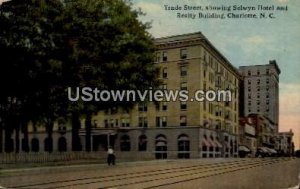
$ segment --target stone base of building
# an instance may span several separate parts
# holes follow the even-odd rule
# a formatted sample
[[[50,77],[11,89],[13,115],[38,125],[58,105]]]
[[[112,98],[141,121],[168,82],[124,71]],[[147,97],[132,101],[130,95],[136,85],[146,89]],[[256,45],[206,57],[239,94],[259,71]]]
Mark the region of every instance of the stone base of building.
[[[90,149],[94,152],[98,152],[105,155],[109,145],[113,148],[118,159],[131,160],[171,159],[207,158],[230,157],[237,157],[238,153],[237,136],[223,131],[212,130],[208,128],[198,127],[166,127],[162,128],[92,128],[90,137],[91,143]],[[71,131],[66,131],[65,133],[57,132],[53,132],[52,137],[52,152],[72,152],[72,136]],[[41,153],[49,150],[49,139],[47,133],[29,133],[29,152],[34,152]],[[86,151],[86,133],[85,129],[81,129],[79,133],[80,147],[82,151]]]

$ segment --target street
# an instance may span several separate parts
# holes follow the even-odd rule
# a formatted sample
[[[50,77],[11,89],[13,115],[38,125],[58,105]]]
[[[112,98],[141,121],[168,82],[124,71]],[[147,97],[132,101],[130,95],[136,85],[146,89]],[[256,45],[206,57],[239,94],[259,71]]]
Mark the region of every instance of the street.
[[[0,173],[0,186],[7,188],[23,188],[32,189],[37,188],[41,189],[68,188],[80,189],[87,188],[126,188],[130,189],[134,188],[138,189],[145,188],[178,188],[205,189],[220,188],[237,189],[241,188],[245,189],[249,188],[276,189],[285,189],[298,185],[299,181],[298,176],[300,172],[300,159],[292,158],[265,158],[231,159],[220,158],[216,159],[169,160],[122,163],[113,166],[109,166],[102,164],[97,164],[49,167],[14,169],[2,170]]]

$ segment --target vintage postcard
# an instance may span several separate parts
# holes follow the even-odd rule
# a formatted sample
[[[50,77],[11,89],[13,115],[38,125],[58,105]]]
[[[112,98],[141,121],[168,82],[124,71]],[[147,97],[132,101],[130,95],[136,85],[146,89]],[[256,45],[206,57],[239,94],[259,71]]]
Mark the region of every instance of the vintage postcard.
[[[58,188],[91,189],[148,189],[152,188],[165,189],[300,189],[300,17],[300,0],[0,0],[0,188],[54,189]]]

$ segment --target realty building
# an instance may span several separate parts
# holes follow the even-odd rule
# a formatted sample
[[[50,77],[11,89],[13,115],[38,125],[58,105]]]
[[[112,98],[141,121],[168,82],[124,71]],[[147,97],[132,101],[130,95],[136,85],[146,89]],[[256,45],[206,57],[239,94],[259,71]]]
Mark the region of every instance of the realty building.
[[[270,60],[269,64],[263,65],[259,65],[243,66],[239,67],[239,71],[243,78],[243,98],[242,113],[246,116],[250,114],[259,114],[268,117],[273,124],[274,124],[275,132],[278,133],[279,113],[279,76],[281,72],[275,60]]]

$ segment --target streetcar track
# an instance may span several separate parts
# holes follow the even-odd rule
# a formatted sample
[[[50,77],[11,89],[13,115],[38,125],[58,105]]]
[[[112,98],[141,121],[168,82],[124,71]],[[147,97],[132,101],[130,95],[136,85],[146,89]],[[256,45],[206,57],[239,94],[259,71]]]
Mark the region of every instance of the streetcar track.
[[[249,161],[249,159],[242,159],[237,161],[233,161],[216,163],[206,163],[189,166],[181,166],[173,168],[170,168],[145,171],[137,171],[129,173],[112,175],[104,176],[98,176],[81,178],[77,179],[61,180],[31,184],[15,186],[9,188],[26,188],[31,187],[46,186],[46,189],[63,188],[67,187],[84,185],[107,182],[126,180],[152,176],[157,176],[168,173],[185,173],[177,175],[166,177],[143,180],[136,182],[132,182],[112,185],[110,186],[105,186],[104,188],[118,187],[122,186],[126,186],[138,184],[169,179],[173,179],[178,177],[189,176],[217,171],[221,171],[221,173],[216,173],[188,179],[182,180],[175,182],[163,184],[162,186],[174,184],[207,177],[223,174],[240,170],[244,170],[256,167],[272,164],[279,162],[291,160],[284,158],[276,159],[255,159],[255,161]],[[154,188],[161,186],[162,185],[152,186],[146,187],[147,189]],[[68,183],[77,182],[84,181],[84,183],[80,183],[66,184]],[[86,182],[87,180],[96,180],[97,181]],[[198,172],[187,173],[196,170]],[[51,186],[52,185],[59,185],[57,186]],[[50,185],[48,188],[47,185]]]
[[[220,170],[220,166],[218,169],[207,170],[199,172],[192,173],[179,175],[161,178],[144,180],[136,182],[121,184],[113,185],[102,187],[101,188],[101,189],[105,188],[109,188],[125,186],[134,185],[149,182],[157,181],[161,180],[172,179],[185,176],[190,176],[199,174],[208,173],[214,171],[221,171],[221,175],[222,174],[233,172],[240,170],[245,170],[251,168],[263,166],[283,161],[278,161],[274,161],[261,164],[261,162],[258,162],[247,164],[243,167],[241,167],[237,169],[228,171],[224,171]],[[187,182],[193,180],[214,176],[215,176],[215,172],[214,174],[211,174],[193,178],[183,180],[165,184],[162,185],[170,185],[179,183],[183,182]],[[160,185],[158,186],[154,186],[146,187],[143,189],[147,189],[159,187]],[[232,167],[230,166],[227,168],[234,168],[239,167],[238,165]]]
[[[49,184],[54,184],[64,182],[71,182],[84,180],[91,179],[101,179],[114,177],[130,175],[135,174],[143,174],[156,172],[172,170],[170,171],[174,172],[174,170],[188,168],[208,166],[214,165],[218,165],[231,163],[235,163],[235,164],[246,160],[240,160],[238,161],[227,162],[213,163],[207,163],[189,166],[184,166],[172,168],[159,169],[152,171],[151,170],[147,171],[139,171],[128,173],[122,174],[118,174],[112,175],[102,176],[86,177],[77,179],[61,180],[46,182],[31,184],[15,186],[11,187],[12,188],[21,188],[33,186],[39,186]]]

